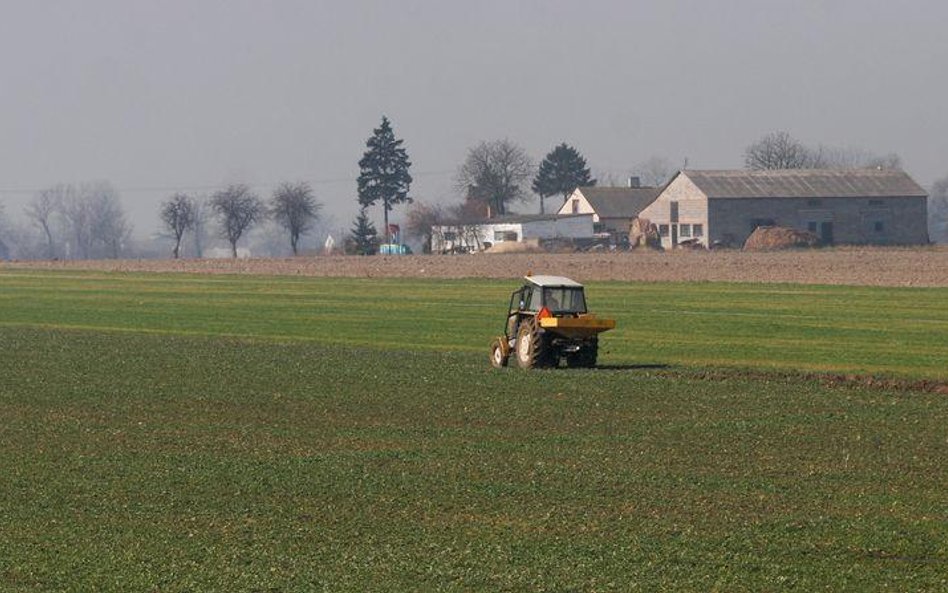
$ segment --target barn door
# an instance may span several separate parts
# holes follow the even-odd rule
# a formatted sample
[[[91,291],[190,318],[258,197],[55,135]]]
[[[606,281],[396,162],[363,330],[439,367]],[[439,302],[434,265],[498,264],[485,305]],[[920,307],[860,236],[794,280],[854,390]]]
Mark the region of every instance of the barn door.
[[[820,222],[820,234],[821,242],[826,245],[830,245],[833,244],[833,222],[830,221]]]

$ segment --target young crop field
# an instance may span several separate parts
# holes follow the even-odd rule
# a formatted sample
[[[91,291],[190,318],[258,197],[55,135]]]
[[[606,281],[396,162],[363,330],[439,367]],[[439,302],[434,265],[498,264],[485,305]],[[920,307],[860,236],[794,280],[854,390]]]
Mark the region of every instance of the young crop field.
[[[489,368],[486,343],[499,331],[514,280],[387,280],[0,270],[0,591],[314,591],[945,590],[948,583],[948,398],[939,388],[948,378],[948,290],[746,284],[592,283],[587,287],[592,310],[617,319],[620,327],[604,336],[599,369],[534,371]],[[821,374],[895,379],[887,388],[859,379],[835,386]]]

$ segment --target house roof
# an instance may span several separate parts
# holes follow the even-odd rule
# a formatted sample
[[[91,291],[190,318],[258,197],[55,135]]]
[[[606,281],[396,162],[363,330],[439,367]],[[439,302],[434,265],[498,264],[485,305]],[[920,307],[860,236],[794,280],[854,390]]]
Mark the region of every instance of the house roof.
[[[500,216],[487,219],[474,220],[466,222],[456,221],[446,221],[440,226],[452,226],[460,224],[473,225],[506,224],[513,224],[545,221],[550,220],[584,217],[592,217],[589,213],[581,214],[565,214],[521,215],[517,214]]]
[[[928,193],[903,171],[883,169],[800,169],[792,170],[750,171],[746,170],[683,170],[679,174],[687,176],[708,198],[749,198],[772,197],[806,198],[857,197],[925,197]]]
[[[644,187],[631,188],[627,187],[592,187],[581,187],[577,189],[589,203],[600,218],[632,218],[637,216],[641,211],[655,200],[660,192],[660,188]]]

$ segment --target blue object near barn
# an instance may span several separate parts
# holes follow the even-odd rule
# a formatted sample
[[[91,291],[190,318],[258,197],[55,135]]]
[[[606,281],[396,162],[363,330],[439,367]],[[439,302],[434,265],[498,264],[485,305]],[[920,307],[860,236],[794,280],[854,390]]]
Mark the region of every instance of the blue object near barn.
[[[407,245],[401,244],[381,244],[379,248],[379,254],[384,255],[407,255],[411,254],[411,250]]]

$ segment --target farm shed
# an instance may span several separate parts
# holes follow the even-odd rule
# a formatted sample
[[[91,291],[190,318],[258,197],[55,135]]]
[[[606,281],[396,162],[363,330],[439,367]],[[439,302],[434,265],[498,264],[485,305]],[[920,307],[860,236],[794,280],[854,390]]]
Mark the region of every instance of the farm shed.
[[[660,188],[646,187],[638,187],[634,177],[629,187],[581,187],[576,189],[566,200],[558,212],[559,215],[582,214],[593,214],[594,229],[598,232],[603,232],[627,234],[632,220],[638,216],[643,209],[654,201],[660,192]]]
[[[561,238],[572,239],[591,239],[593,235],[593,218],[592,214],[564,215],[549,214],[551,215],[512,215],[471,222],[456,222],[433,227],[432,240],[432,253],[442,253],[456,251],[481,251],[498,243],[510,241],[520,242],[532,239],[544,240]]]
[[[816,232],[823,244],[923,244],[928,242],[926,192],[904,171],[871,169],[812,169],[759,171],[735,170],[681,170],[669,181],[652,204],[642,210],[641,215],[657,225],[663,246],[667,248],[689,241],[706,246],[720,244],[740,247],[758,226],[780,226]]]

